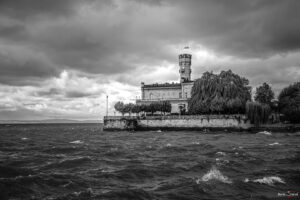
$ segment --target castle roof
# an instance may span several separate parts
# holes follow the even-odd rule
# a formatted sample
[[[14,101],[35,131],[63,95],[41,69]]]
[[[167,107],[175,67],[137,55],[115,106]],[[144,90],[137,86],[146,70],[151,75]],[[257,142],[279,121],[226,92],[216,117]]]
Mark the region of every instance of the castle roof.
[[[181,84],[179,83],[159,83],[161,84],[157,83],[153,83],[155,84],[149,84],[142,86],[145,88],[161,87],[181,87]]]
[[[154,88],[161,87],[168,88],[177,87],[181,87],[182,83],[177,83],[171,82],[173,83],[161,83],[147,84],[146,86],[146,84],[141,87],[145,88]],[[186,83],[192,83],[195,81],[187,81],[183,82],[183,84]]]

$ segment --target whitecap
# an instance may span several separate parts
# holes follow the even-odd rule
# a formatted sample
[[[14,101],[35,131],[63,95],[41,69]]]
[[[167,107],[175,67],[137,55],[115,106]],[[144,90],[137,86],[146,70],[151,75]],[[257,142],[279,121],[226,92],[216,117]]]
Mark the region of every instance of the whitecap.
[[[261,179],[257,179],[252,181],[258,183],[263,184],[272,185],[277,182],[278,183],[286,184],[285,183],[280,177],[275,176],[271,176],[269,177],[265,177]]]
[[[200,145],[199,144],[201,143],[199,142],[192,142],[192,144]]]
[[[161,130],[157,130],[156,132],[163,132]]]
[[[20,139],[24,140],[28,140],[28,138],[24,137]]]
[[[257,133],[259,134],[272,135],[272,133],[267,131],[262,131],[260,132]]]
[[[224,152],[218,152],[215,154],[225,156],[227,154]]]
[[[168,147],[170,147],[173,146],[169,143],[165,145]]]
[[[245,178],[244,182],[247,183],[249,182],[249,179],[247,178]]]
[[[196,182],[198,185],[201,182],[207,182],[211,180],[216,180],[220,181],[224,183],[229,183],[229,184],[233,182],[227,177],[222,174],[219,170],[214,167],[211,170],[204,175],[203,176],[201,179],[197,179]]]
[[[75,140],[77,141],[73,141],[69,143],[76,144],[82,144],[84,142],[80,140]]]
[[[276,142],[269,144],[270,146],[279,145],[281,145],[277,142]]]

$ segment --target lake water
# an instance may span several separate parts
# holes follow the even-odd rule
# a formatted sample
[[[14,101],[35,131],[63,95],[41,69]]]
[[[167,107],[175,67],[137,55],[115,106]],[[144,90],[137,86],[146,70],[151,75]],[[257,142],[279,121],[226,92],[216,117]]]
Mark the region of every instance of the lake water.
[[[175,131],[163,132],[159,131],[137,132],[102,132],[100,124],[41,124],[37,125],[0,125],[0,199],[55,199],[59,200],[68,199],[145,199],[185,199],[189,200],[212,199],[287,199],[287,191],[293,191],[289,194],[300,192],[300,133],[234,133],[190,131]],[[288,199],[296,199],[295,196]]]

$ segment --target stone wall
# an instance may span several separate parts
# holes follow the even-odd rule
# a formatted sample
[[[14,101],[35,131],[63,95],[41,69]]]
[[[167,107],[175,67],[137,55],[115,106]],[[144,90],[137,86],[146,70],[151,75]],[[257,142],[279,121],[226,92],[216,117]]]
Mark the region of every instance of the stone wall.
[[[243,116],[218,116],[220,117],[212,116],[201,116],[197,117],[184,117],[176,119],[177,118],[165,119],[144,119],[138,120],[138,124],[139,128],[193,128],[224,128],[243,129],[247,129],[251,127],[250,123],[243,119]]]
[[[140,130],[163,129],[198,129],[211,128],[220,129],[218,128],[225,129],[234,129],[245,130],[251,128],[252,126],[249,121],[247,121],[244,115],[200,115],[198,116],[164,116],[141,118],[137,117],[133,117],[129,118],[119,117],[110,118],[108,117],[104,118],[104,130],[126,130],[131,129]]]

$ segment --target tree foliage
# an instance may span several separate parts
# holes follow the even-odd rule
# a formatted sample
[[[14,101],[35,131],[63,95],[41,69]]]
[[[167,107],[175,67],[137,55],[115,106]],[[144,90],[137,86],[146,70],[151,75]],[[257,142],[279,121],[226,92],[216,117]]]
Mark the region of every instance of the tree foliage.
[[[267,123],[267,122],[269,118],[270,112],[271,114],[271,109],[269,105],[268,104],[264,104],[257,102],[247,102],[246,105],[246,114],[251,123],[258,127],[260,123]]]
[[[121,101],[117,102],[114,106],[115,110],[121,113],[122,113],[123,116],[125,112],[124,111],[124,107],[125,107],[123,102],[119,102]]]
[[[261,103],[270,105],[271,104],[271,100],[274,99],[274,92],[273,92],[271,87],[266,83],[262,83],[264,84],[262,85],[257,88],[256,89],[256,93],[254,98],[255,100],[256,101]]]
[[[285,114],[285,116],[290,122],[295,123],[300,123],[300,82],[297,82],[283,89],[280,93],[278,98],[279,102],[279,109],[281,113]]]
[[[192,114],[226,114],[245,113],[245,105],[247,101],[251,99],[250,86],[248,86],[249,82],[248,80],[234,73],[230,70],[226,71],[223,71],[219,74],[214,74],[209,72],[205,72],[200,79],[197,79],[194,83],[191,94],[191,98],[189,101],[189,112]]]
[[[171,112],[171,103],[168,101],[164,101],[154,102],[149,104],[145,104],[139,105],[131,103],[125,104],[124,103],[119,101],[114,106],[115,110],[119,112],[123,115],[126,113],[130,113],[128,114],[134,113],[147,112],[151,112],[152,114],[158,111],[159,112],[165,113],[167,112]]]

